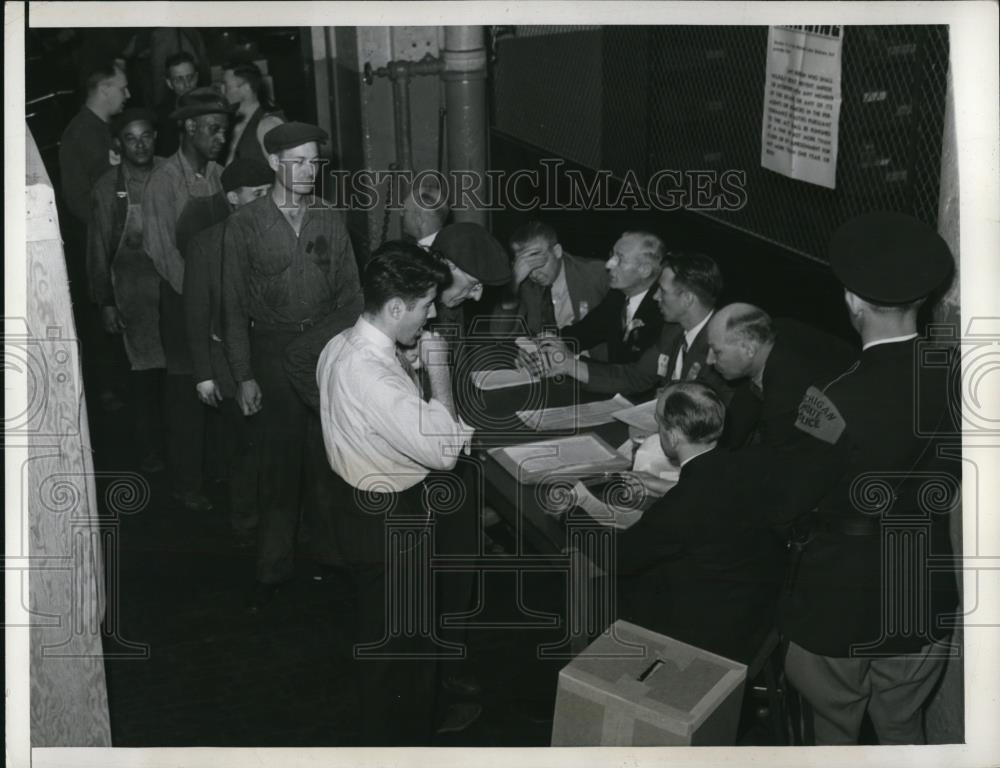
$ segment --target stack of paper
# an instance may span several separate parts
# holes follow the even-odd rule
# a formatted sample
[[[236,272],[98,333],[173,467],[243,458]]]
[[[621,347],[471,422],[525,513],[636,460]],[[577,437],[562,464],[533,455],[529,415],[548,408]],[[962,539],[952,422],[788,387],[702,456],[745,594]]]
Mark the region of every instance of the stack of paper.
[[[501,369],[476,371],[472,373],[472,380],[475,386],[481,390],[487,391],[525,385],[538,382],[538,378],[526,370],[519,369]]]
[[[621,395],[617,395],[608,400],[578,405],[574,405],[544,409],[518,411],[517,416],[531,429],[543,431],[563,431],[591,427],[611,422],[615,414],[631,404]]]
[[[597,436],[592,434],[584,434],[557,440],[543,441],[493,449],[488,452],[512,475],[525,483],[536,483],[550,475],[581,477],[606,472],[613,472],[628,468],[629,462]]]
[[[658,426],[655,417],[656,399],[620,410],[611,415],[616,419],[621,421],[645,434],[654,434],[658,432]]]

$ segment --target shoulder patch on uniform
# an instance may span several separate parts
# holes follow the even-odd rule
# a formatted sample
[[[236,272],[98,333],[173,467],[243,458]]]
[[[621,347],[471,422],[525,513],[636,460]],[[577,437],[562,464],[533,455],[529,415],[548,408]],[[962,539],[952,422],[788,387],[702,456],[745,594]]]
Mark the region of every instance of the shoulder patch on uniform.
[[[814,386],[810,386],[806,392],[799,406],[797,420],[795,426],[801,431],[832,445],[836,444],[846,427],[846,422],[833,402],[820,390]]]
[[[657,364],[657,375],[662,378],[667,376],[667,371],[669,363],[669,356],[661,353],[658,357]]]

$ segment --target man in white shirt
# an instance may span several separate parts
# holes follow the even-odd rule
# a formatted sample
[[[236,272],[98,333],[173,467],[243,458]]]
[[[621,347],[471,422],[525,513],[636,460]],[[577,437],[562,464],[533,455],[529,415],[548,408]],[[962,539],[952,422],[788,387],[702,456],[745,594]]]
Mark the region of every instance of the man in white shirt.
[[[354,326],[332,339],[321,354],[317,372],[324,443],[332,469],[347,483],[345,505],[334,514],[338,541],[352,568],[357,586],[357,658],[363,662],[361,696],[364,745],[428,745],[432,732],[436,675],[433,638],[423,631],[394,635],[389,632],[389,617],[416,616],[427,604],[432,584],[427,563],[430,555],[428,535],[434,512],[424,501],[434,496],[432,489],[454,481],[443,473],[454,468],[462,451],[467,449],[473,431],[456,418],[446,340],[423,329],[432,316],[438,292],[450,283],[448,264],[415,245],[394,241],[380,247],[365,266],[362,281],[365,302],[363,314]],[[451,730],[462,730],[479,716],[481,706],[452,707],[445,715]],[[413,364],[426,368],[431,398],[424,400]],[[407,584],[387,603],[387,579]],[[403,353],[416,347],[417,355]],[[420,615],[416,621],[434,618]]]

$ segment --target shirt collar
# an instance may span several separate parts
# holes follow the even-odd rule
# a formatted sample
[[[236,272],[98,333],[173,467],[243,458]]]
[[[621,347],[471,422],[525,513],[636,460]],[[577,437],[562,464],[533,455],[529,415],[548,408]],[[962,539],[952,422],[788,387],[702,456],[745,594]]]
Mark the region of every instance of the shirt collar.
[[[708,323],[714,313],[714,310],[709,312],[701,322],[689,330],[685,331],[685,338],[687,342],[688,348],[690,348],[701,331]]]
[[[561,258],[560,260],[559,270],[555,278],[551,287],[552,292],[558,295],[564,294],[568,292],[568,286],[565,274],[565,263]]]
[[[918,337],[918,333],[913,333],[911,334],[874,340],[863,345],[862,351],[868,350],[869,348],[880,345],[909,341]]]
[[[649,288],[628,298],[626,306],[627,308],[627,317],[630,322],[633,319],[637,311],[639,306],[648,294]]]
[[[396,345],[395,341],[361,315],[355,325],[356,332],[359,336],[390,355],[394,356]]]
[[[438,230],[424,237],[417,240],[417,245],[426,250],[431,248],[440,230]]]
[[[699,457],[704,455],[714,449],[714,445],[713,447],[707,449],[684,460],[680,462],[680,467],[682,470],[684,466],[693,460]]]

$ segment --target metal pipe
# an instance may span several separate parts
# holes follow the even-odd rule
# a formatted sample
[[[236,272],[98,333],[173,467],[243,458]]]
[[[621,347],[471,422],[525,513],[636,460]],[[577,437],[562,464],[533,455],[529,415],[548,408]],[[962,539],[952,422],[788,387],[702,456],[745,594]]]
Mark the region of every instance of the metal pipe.
[[[396,155],[397,164],[400,170],[413,170],[412,163],[412,142],[409,97],[409,75],[404,69],[397,75],[392,78],[394,106],[394,116]]]
[[[484,184],[487,158],[486,79],[487,54],[482,26],[451,26],[445,28],[445,46],[442,56],[444,64],[442,78],[445,82],[447,115],[448,159],[449,172],[469,172]],[[454,199],[454,221],[469,221],[487,226],[487,212],[473,208],[466,192],[461,199]]]

